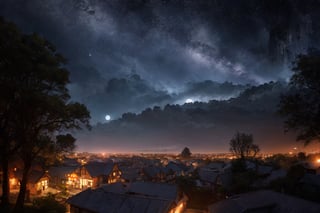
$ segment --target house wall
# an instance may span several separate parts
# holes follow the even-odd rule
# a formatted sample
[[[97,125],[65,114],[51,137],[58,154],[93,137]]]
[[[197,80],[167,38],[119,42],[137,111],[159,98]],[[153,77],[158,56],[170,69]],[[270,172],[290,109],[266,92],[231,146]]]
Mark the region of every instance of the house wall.
[[[92,187],[95,188],[99,186],[99,185],[103,183],[103,177],[100,176],[92,178],[93,182],[92,183]]]
[[[70,186],[71,184],[70,178],[70,174],[66,174],[65,176],[50,176],[50,179],[49,186],[53,187]]]
[[[91,177],[89,173],[86,169],[85,167],[78,167],[73,173],[68,175],[68,185],[72,187],[72,188],[81,189],[85,189],[89,187],[93,187],[94,185],[94,178]]]
[[[49,179],[48,177],[44,177],[42,178],[36,183],[29,183],[27,184],[27,188],[30,192],[30,194],[34,195],[39,194],[44,192],[48,189],[49,183]]]
[[[91,187],[95,186],[94,185],[94,179],[96,178],[86,178],[80,177],[79,180],[79,188],[84,189]]]
[[[79,188],[79,178],[77,174],[76,173],[72,173],[67,175],[67,179],[66,186],[73,188]]]
[[[120,182],[121,180],[121,175],[122,173],[118,167],[118,165],[114,165],[113,169],[110,173],[107,179],[107,183],[111,183]]]

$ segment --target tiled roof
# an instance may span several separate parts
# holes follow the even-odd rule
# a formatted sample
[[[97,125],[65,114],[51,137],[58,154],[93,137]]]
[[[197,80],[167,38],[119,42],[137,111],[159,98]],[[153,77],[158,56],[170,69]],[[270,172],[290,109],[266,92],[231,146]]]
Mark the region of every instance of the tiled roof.
[[[171,171],[176,172],[186,171],[188,169],[185,165],[178,163],[173,162],[169,162],[167,166],[165,167],[169,170],[173,170]]]
[[[275,192],[268,190],[261,190],[259,191],[246,193],[233,196],[223,201],[214,204],[209,206],[209,213],[222,213],[226,212],[230,213],[249,212],[253,211],[257,213],[262,212],[268,212],[268,211],[280,213],[298,213],[302,212],[315,213],[320,213],[320,206],[319,204],[308,201],[298,198]]]
[[[209,169],[205,168],[201,168],[199,171],[199,176],[201,181],[203,181],[211,183],[215,183],[219,174],[219,173],[214,170]]]
[[[95,190],[88,189],[72,197],[67,200],[68,203],[79,208],[88,210],[93,212],[102,213],[108,212],[109,213],[142,213],[140,212],[149,213],[167,213],[175,203],[177,195],[176,186],[167,184],[160,184],[152,183],[139,182],[127,185],[119,183],[101,187]]]
[[[157,177],[157,175],[162,174],[166,174],[168,172],[167,169],[159,166],[150,166],[143,168],[144,173],[148,176],[148,177],[153,178]]]
[[[49,176],[43,171],[31,170],[28,177],[28,183],[32,183],[34,184],[38,182],[42,177]],[[20,181],[22,178],[22,170],[18,170],[15,174],[16,178],[18,178]]]
[[[51,177],[61,177],[61,178],[66,176],[68,174],[73,172],[78,167],[72,166],[63,166],[61,167],[51,167],[48,172]]]
[[[85,165],[85,167],[89,173],[91,177],[94,177],[102,175],[108,175],[112,172],[114,165],[114,163],[110,162],[106,163],[98,162],[89,162],[89,163]]]

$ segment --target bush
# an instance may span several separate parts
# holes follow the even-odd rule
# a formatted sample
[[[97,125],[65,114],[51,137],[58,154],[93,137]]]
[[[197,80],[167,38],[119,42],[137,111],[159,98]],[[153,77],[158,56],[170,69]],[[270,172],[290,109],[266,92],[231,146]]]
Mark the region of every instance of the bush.
[[[66,211],[66,206],[62,204],[55,200],[55,196],[51,194],[48,194],[47,196],[34,199],[33,202],[33,206],[36,212],[57,213],[65,213]]]

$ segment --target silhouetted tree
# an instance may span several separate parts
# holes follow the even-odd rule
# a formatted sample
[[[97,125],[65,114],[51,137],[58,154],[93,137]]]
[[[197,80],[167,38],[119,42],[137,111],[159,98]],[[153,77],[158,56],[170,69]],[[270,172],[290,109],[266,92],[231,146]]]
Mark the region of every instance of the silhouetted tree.
[[[244,159],[250,157],[255,157],[256,155],[260,150],[259,146],[255,144],[253,144],[253,137],[251,134],[241,133],[237,132],[234,136],[230,141],[229,146],[230,144],[230,150],[237,158]]]
[[[74,148],[75,139],[69,134],[57,136],[60,132],[65,132],[70,129],[78,129],[84,126],[89,127],[89,120],[90,116],[86,107],[82,104],[70,102],[70,97],[66,86],[69,81],[69,73],[63,66],[65,62],[64,58],[56,52],[54,47],[46,40],[36,35],[22,35],[15,26],[0,19],[0,92],[2,93],[0,97],[0,106],[1,110],[0,119],[0,142],[2,155],[1,164],[7,169],[8,162],[4,160],[10,158],[14,151],[20,157],[24,164],[22,178],[20,185],[20,189],[15,208],[15,212],[21,212],[23,208],[28,180],[28,175],[34,160],[40,157],[46,158],[48,154],[68,152]],[[5,174],[2,178],[6,179]]]
[[[303,161],[307,159],[306,153],[304,152],[299,152],[297,155],[298,160]]]
[[[9,203],[9,182],[8,165],[10,160],[10,156],[17,151],[19,147],[13,138],[16,136],[13,130],[12,119],[14,115],[14,111],[12,109],[14,105],[14,101],[18,98],[16,91],[18,84],[14,82],[9,82],[9,77],[4,74],[11,72],[12,77],[18,78],[19,76],[17,72],[16,73],[14,69],[10,70],[9,69],[16,65],[15,62],[21,60],[18,56],[18,50],[19,46],[17,41],[22,40],[21,35],[13,24],[5,22],[0,16],[0,94],[0,148],[1,156],[0,156],[2,171],[2,192],[1,205],[7,207],[8,207]]]
[[[44,197],[40,197],[33,200],[33,207],[36,212],[51,212],[60,213],[64,213],[66,212],[66,208],[65,205],[61,204],[60,202],[56,201],[55,196],[51,194],[48,194],[48,195]]]
[[[307,55],[301,55],[297,57],[294,68],[292,69],[293,75],[290,80],[290,90],[283,96],[281,98],[279,110],[282,115],[286,118],[285,123],[286,131],[291,130],[295,131],[297,134],[297,140],[304,141],[306,145],[313,140],[319,141],[320,137],[320,66],[320,56],[319,52],[313,51]]]
[[[187,158],[191,157],[191,154],[193,153],[191,153],[189,148],[187,147],[185,147],[182,151],[180,155],[181,155],[182,158]]]

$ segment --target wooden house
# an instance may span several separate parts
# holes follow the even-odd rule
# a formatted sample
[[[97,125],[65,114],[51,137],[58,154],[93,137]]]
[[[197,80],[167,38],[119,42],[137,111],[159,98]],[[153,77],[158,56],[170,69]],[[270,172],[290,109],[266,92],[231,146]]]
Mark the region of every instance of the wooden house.
[[[83,189],[91,187],[95,188],[101,185],[102,184],[113,183],[121,181],[121,172],[117,164],[115,164],[112,162],[105,163],[97,162],[89,162],[89,163],[81,166],[74,170],[72,173],[68,174],[68,176],[67,185],[71,186],[74,188]]]
[[[51,167],[48,172],[50,177],[50,186],[55,187],[60,187],[69,186],[73,184],[67,184],[70,182],[68,182],[70,178],[70,174],[74,173],[77,167],[71,166],[62,166],[58,167]]]
[[[252,213],[266,213],[270,212],[285,213],[294,213],[301,212],[316,213],[320,212],[320,207],[319,203],[308,201],[297,197],[293,197],[285,194],[272,191],[268,190],[261,190],[235,195],[230,197],[224,200],[217,202],[213,204],[208,207],[208,212],[211,213],[226,213],[224,212],[233,213],[243,212]]]
[[[35,170],[32,170],[29,174],[27,186],[27,190],[31,195],[35,195],[40,194],[47,191],[47,190],[49,186],[49,180],[50,178],[47,172]],[[19,189],[21,180],[22,180],[22,172],[20,169],[13,174],[15,175],[10,178],[10,188],[13,189]]]

